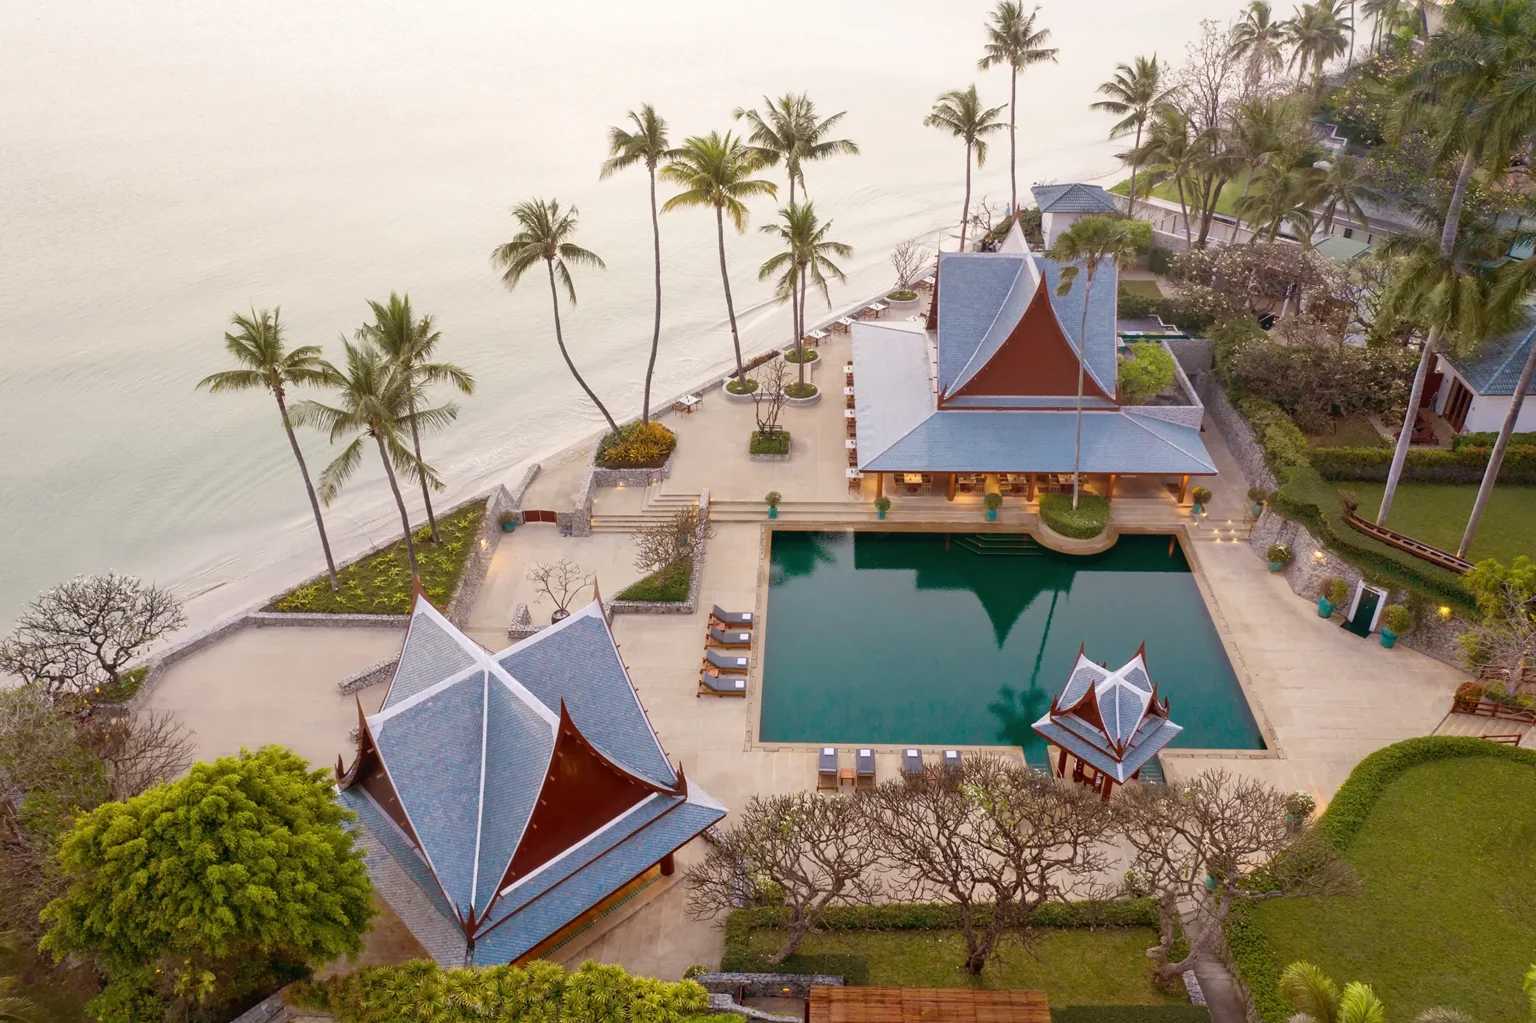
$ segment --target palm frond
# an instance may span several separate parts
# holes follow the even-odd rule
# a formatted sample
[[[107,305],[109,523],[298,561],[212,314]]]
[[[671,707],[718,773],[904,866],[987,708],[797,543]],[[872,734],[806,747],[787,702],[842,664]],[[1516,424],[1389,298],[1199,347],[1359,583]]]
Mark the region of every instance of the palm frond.
[[[329,506],[345,484],[355,472],[361,460],[367,437],[360,434],[351,441],[336,458],[331,461],[321,473],[317,493],[322,502]]]
[[[1299,961],[1290,964],[1283,970],[1277,984],[1277,991],[1302,1013],[1322,1023],[1334,1020],[1340,1001],[1340,994],[1336,983],[1319,967],[1309,962]]]
[[[268,378],[256,370],[229,370],[211,374],[198,382],[195,389],[206,389],[211,393],[219,393],[264,388],[268,386]]]

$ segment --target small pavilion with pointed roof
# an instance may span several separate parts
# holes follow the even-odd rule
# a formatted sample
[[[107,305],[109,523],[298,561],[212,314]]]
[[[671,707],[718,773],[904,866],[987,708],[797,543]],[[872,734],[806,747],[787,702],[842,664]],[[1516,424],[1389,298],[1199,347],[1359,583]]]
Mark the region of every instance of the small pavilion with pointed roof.
[[[423,598],[418,597],[396,670],[377,714],[360,714],[358,749],[350,768],[337,758],[339,799],[359,815],[375,886],[426,949],[444,966],[491,965],[536,957],[658,875],[672,874],[674,852],[724,816],[727,810],[672,766],[639,701],[598,600],[497,655],[464,636]]]
[[[1071,779],[1094,789],[1107,802],[1114,786],[1136,779],[1143,767],[1183,729],[1170,720],[1167,698],[1160,700],[1146,667],[1143,645],[1125,665],[1113,671],[1088,659],[1082,647],[1065,688],[1053,701],[1047,714],[1033,725],[1033,730],[1060,751],[1054,769],[1056,777],[1068,778],[1068,759],[1072,759]]]
[[[1083,373],[1080,473],[1105,479],[1111,497],[1117,476],[1176,478],[1181,502],[1190,476],[1215,475],[1216,468],[1200,437],[1200,405],[1122,405],[1118,383],[1117,273],[1113,264],[1099,267],[1090,291],[1082,274],[1067,295],[1057,294],[1065,267],[1029,250],[1017,223],[997,253],[941,253],[927,320],[886,323],[858,322],[852,328],[856,464],[860,472],[877,475],[877,492],[883,492],[885,473],[910,484],[912,476],[942,478],[949,498],[979,477],[1027,479],[1029,499],[1073,472],[1080,354]]]

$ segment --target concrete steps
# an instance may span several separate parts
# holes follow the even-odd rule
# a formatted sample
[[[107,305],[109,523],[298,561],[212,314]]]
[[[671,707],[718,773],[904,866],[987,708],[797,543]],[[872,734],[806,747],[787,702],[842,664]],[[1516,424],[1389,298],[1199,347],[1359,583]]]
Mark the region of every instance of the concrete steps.
[[[594,513],[591,523],[593,532],[633,532],[669,519],[680,510],[699,506],[699,495],[675,494],[662,493],[659,485],[646,488],[639,510],[621,513]]]

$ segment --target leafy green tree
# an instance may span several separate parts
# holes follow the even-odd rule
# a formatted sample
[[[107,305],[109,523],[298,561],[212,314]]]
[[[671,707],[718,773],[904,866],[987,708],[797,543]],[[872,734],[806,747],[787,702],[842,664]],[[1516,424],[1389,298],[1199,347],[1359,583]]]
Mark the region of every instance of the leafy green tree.
[[[334,802],[332,780],[285,748],[269,747],[194,765],[189,776],[120,803],[106,803],[80,818],[62,844],[60,862],[69,889],[42,912],[50,929],[41,946],[59,959],[74,953],[92,960],[110,980],[103,998],[127,991],[147,991],[188,1008],[231,996],[234,978],[248,976],[251,963],[316,968],[340,956],[357,954],[374,909],[367,870],[351,833],[342,826],[353,816]]]
[[[1351,30],[1352,21],[1342,13],[1346,0],[1316,0],[1302,6],[1295,16],[1285,24],[1287,42],[1292,48],[1291,64],[1298,69],[1297,86],[1301,84],[1310,68],[1313,91],[1320,91],[1322,67],[1330,60],[1346,52],[1350,43],[1346,33]]]
[[[368,301],[375,321],[358,329],[356,338],[375,343],[410,386],[406,392],[413,452],[418,462],[423,460],[415,404],[420,389],[432,384],[446,382],[465,395],[473,394],[475,383],[472,373],[454,363],[433,361],[442,336],[430,314],[415,318],[408,294],[401,296],[391,292],[388,302]],[[427,479],[422,475],[420,483],[433,543],[440,542],[437,524],[431,503]]]
[[[1264,0],[1250,0],[1242,16],[1233,27],[1230,48],[1232,56],[1245,61],[1247,82],[1251,92],[1266,76],[1279,71],[1285,64],[1283,51],[1286,40],[1286,22],[1274,20],[1271,5]]]
[[[1046,61],[1055,62],[1058,48],[1044,46],[1050,37],[1050,29],[1036,27],[1038,5],[1026,14],[1018,0],[999,0],[985,26],[987,40],[983,48],[983,56],[978,62],[978,69],[983,71],[1006,65],[1010,74],[1009,133],[1010,147],[1010,214],[1016,218],[1019,211],[1016,168],[1016,119],[1017,81],[1019,73],[1027,67]]]
[[[1460,638],[1470,666],[1489,664],[1507,666],[1531,665],[1536,659],[1536,562],[1526,556],[1520,556],[1507,566],[1494,559],[1484,559],[1463,577],[1463,586],[1474,596],[1481,614],[1481,620]]]
[[[845,282],[846,274],[830,259],[834,255],[844,259],[852,255],[852,247],[844,243],[828,240],[825,236],[832,226],[832,221],[821,224],[811,202],[792,204],[780,211],[780,223],[761,226],[760,231],[776,238],[785,248],[764,263],[759,270],[759,281],[780,273],[775,292],[779,300],[791,302],[793,326],[798,363],[799,387],[803,391],[806,385],[803,340],[805,333],[804,305],[808,287],[814,283],[829,302],[828,276]]]
[[[197,384],[198,389],[206,388],[212,393],[265,389],[273,395],[293,454],[298,464],[320,538],[333,591],[339,590],[339,582],[318,499],[288,413],[286,403],[288,386],[327,385],[322,352],[319,346],[303,346],[288,351],[284,340],[279,308],[257,312],[253,307],[249,316],[235,314],[232,318],[233,331],[224,334],[225,349],[241,368],[211,374]]]
[[[576,295],[569,269],[570,264],[605,269],[605,264],[598,255],[572,242],[580,216],[575,205],[562,212],[558,200],[539,199],[521,203],[513,208],[512,215],[521,228],[512,240],[496,248],[492,255],[492,264],[502,269],[502,281],[511,291],[527,272],[542,259],[546,264],[550,287],[557,345],[569,371],[606,420],[612,433],[618,435],[619,427],[605,406],[577,370],[564,343],[559,311],[559,290],[556,282],[563,284],[570,302],[576,304]]]
[[[652,104],[645,103],[636,111],[630,111],[628,116],[634,130],[614,126],[609,128],[609,158],[602,164],[599,180],[605,180],[616,172],[641,163],[647,169],[653,231],[655,300],[653,337],[644,386],[641,421],[648,424],[652,382],[659,344],[662,297],[661,258],[656,182],[659,164],[674,154],[669,141],[667,122],[658,115]]]
[[[407,428],[440,429],[457,417],[458,408],[452,403],[427,408],[424,387],[397,370],[386,354],[376,346],[343,340],[346,357],[345,372],[326,362],[326,371],[339,389],[336,406],[309,399],[293,407],[294,422],[327,430],[331,441],[351,435],[353,439],[322,472],[319,496],[329,506],[360,465],[367,439],[375,441],[401,520],[413,580],[420,580],[420,571],[409,516],[396,475],[397,471],[410,480],[421,480],[439,491],[444,486],[435,469],[417,457],[406,444]]]
[[[1096,216],[1079,219],[1060,235],[1048,253],[1049,258],[1061,265],[1057,295],[1064,296],[1069,294],[1080,272],[1085,281],[1084,296],[1077,343],[1079,362],[1076,404],[1072,508],[1077,509],[1079,500],[1082,419],[1086,358],[1086,322],[1092,287],[1097,272],[1105,265],[1120,266],[1135,258],[1134,238],[1125,219],[1111,216]]]
[[[1110,128],[1109,137],[1114,139],[1134,132],[1134,143],[1127,156],[1131,171],[1127,211],[1133,215],[1137,195],[1136,176],[1143,157],[1141,145],[1144,126],[1155,110],[1167,101],[1174,90],[1164,87],[1161,67],[1154,52],[1151,58],[1136,56],[1131,65],[1117,64],[1114,78],[1098,86],[1098,92],[1110,98],[1090,104],[1090,109],[1108,113],[1121,118]]]
[[[805,188],[804,164],[838,155],[858,155],[858,145],[849,139],[833,139],[828,137],[846,114],[842,111],[821,119],[807,93],[798,94],[787,93],[775,100],[763,97],[763,110],[737,108],[733,116],[748,121],[752,151],[764,166],[784,165],[789,184],[788,202],[792,207],[796,202],[796,183]]]
[[[730,133],[711,132],[708,136],[690,136],[660,173],[662,178],[683,188],[663,205],[662,212],[691,207],[713,207],[716,217],[720,269],[735,355],[738,387],[746,389],[745,372],[727,265],[725,245],[725,217],[728,212],[738,233],[745,233],[749,219],[746,200],[760,196],[776,197],[776,184],[752,177],[762,167],[761,156]]]
[[[1175,375],[1175,366],[1173,358],[1161,345],[1154,342],[1143,342],[1128,346],[1119,359],[1119,385],[1121,400],[1126,404],[1143,404],[1171,384]]]
[[[923,121],[924,125],[941,129],[964,141],[966,148],[965,193],[960,236],[960,250],[964,252],[966,244],[966,230],[970,217],[971,178],[972,156],[974,152],[976,168],[984,167],[988,149],[986,136],[1002,129],[1005,125],[997,118],[1005,107],[984,108],[973,84],[964,90],[952,90],[941,95]]]
[[[1191,216],[1187,192],[1193,192],[1195,175],[1201,159],[1197,133],[1187,113],[1168,104],[1157,109],[1146,139],[1141,148],[1128,157],[1149,168],[1148,185],[1164,181],[1172,181],[1179,202],[1187,246],[1194,247],[1191,229]]]

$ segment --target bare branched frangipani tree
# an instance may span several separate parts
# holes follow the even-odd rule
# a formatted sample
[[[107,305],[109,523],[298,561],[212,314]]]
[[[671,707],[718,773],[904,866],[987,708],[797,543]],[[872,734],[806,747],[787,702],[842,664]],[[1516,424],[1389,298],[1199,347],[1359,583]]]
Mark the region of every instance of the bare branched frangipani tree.
[[[1155,981],[1166,987],[1200,963],[1219,957],[1226,923],[1237,904],[1294,896],[1351,894],[1359,889],[1359,879],[1310,822],[1294,816],[1287,795],[1262,782],[1216,770],[1163,786],[1128,786],[1113,803],[1119,834],[1132,850],[1132,867],[1140,883],[1150,890],[1159,914],[1159,940],[1147,953],[1155,965]],[[1176,962],[1169,957],[1181,923],[1188,941],[1188,954]]]
[[[967,760],[959,772],[933,765],[922,778],[885,781],[866,801],[874,837],[886,862],[895,867],[890,883],[893,895],[903,902],[947,902],[956,906],[958,927],[966,947],[964,969],[978,977],[1006,939],[1026,939],[1030,919],[1041,904],[1094,895],[1090,879],[1107,867],[1106,840],[1113,820],[1109,807],[1083,786],[1062,784],[1015,761],[983,756]]]
[[[752,393],[758,434],[765,439],[776,436],[780,430],[779,420],[787,400],[788,368],[783,358],[774,358],[759,374],[759,385]]]
[[[170,591],[132,576],[109,572],[103,575],[82,576],[58,585],[36,598],[23,610],[11,635],[0,642],[0,671],[35,684],[54,699],[120,683],[130,664],[160,637],[187,624],[181,602]]]
[[[534,583],[537,596],[546,598],[556,606],[551,616],[552,622],[557,622],[569,616],[569,605],[583,590],[592,585],[594,576],[567,558],[554,563],[539,562],[530,568],[527,579]]]
[[[898,290],[913,290],[915,284],[933,262],[933,254],[915,239],[908,239],[899,243],[893,248],[890,260],[896,275]]]
[[[686,557],[695,557],[701,552],[707,540],[716,534],[706,514],[695,504],[678,510],[668,519],[648,525],[631,536],[636,548],[635,564],[640,571],[649,573],[667,567]]]
[[[858,799],[801,792],[787,795],[755,796],[731,819],[735,822],[709,849],[705,859],[685,872],[689,891],[688,912],[694,919],[710,919],[739,905],[744,894],[750,904],[783,906],[780,947],[766,958],[773,967],[795,952],[832,905],[874,902],[881,894],[880,882],[872,875],[880,857],[869,818]]]

